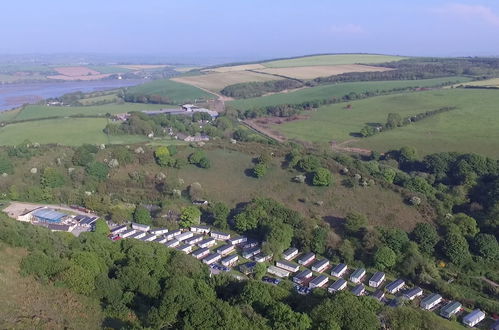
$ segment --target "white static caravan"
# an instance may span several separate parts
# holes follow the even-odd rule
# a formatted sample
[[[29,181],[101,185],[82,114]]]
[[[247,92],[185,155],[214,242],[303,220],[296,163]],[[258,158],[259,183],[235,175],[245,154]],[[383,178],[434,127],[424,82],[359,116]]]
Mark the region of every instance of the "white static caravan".
[[[421,300],[420,305],[420,307],[426,310],[429,310],[436,306],[442,301],[442,297],[441,295],[436,293],[433,293]]]
[[[132,223],[132,228],[137,230],[146,232],[150,230],[150,226],[148,225],[141,224],[137,223]]]
[[[360,296],[364,294],[365,290],[364,284],[361,283],[357,285],[350,291],[356,296]]]
[[[186,231],[188,232],[181,233],[181,234],[176,236],[175,238],[179,241],[183,241],[188,239],[194,236],[194,233],[190,231]]]
[[[219,247],[216,251],[216,252],[223,256],[226,255],[230,254],[231,252],[235,251],[235,245],[231,245],[230,244]]]
[[[388,292],[392,294],[394,294],[396,293],[405,286],[405,281],[402,280],[402,279],[398,279],[390,283],[385,287]]]
[[[261,252],[255,255],[254,256],[254,261],[261,263],[268,261],[272,259],[272,255],[268,255],[263,253],[264,252]]]
[[[159,229],[154,229],[150,231],[150,233],[155,235],[158,236],[163,235],[167,233],[168,233],[168,229],[164,228],[157,228]]]
[[[328,288],[328,292],[332,293],[337,292],[343,290],[347,287],[347,281],[341,278],[336,281]]]
[[[136,233],[130,236],[130,238],[136,239],[140,239],[146,236],[147,234],[147,232],[143,231],[137,231]]]
[[[252,248],[246,249],[242,251],[242,257],[248,259],[255,256],[261,252],[261,250],[259,247],[256,247]]]
[[[239,258],[237,254],[235,254],[227,256],[222,259],[221,260],[221,264],[226,267],[231,267],[237,264]]]
[[[359,268],[353,272],[350,277],[350,281],[354,283],[354,284],[358,284],[366,274],[366,270],[363,268]]]
[[[198,243],[202,241],[203,239],[203,235],[196,235],[186,240],[185,241],[186,244],[193,245]]]
[[[312,265],[311,269],[314,271],[318,272],[322,272],[328,267],[330,263],[329,260],[325,259],[321,259],[323,260],[318,261]]]
[[[205,257],[209,254],[210,254],[210,250],[207,248],[202,248],[193,252],[191,255],[197,259],[201,259]]]
[[[156,239],[156,235],[150,234],[148,234],[141,238],[142,241],[146,241],[148,242],[152,241]]]
[[[230,234],[222,232],[212,231],[211,230],[210,236],[216,240],[229,240],[231,236]]]
[[[315,258],[315,254],[311,252],[302,256],[298,259],[298,263],[302,265],[306,265],[312,262]]]
[[[485,313],[478,309],[476,309],[474,310],[465,316],[464,316],[462,321],[463,323],[464,324],[470,327],[473,327],[480,322],[485,318]]]
[[[347,265],[343,263],[340,263],[332,269],[331,274],[333,276],[338,277],[342,277],[347,270]]]
[[[216,240],[213,238],[206,238],[199,242],[198,243],[197,245],[201,248],[208,248],[213,246],[216,245]]]
[[[285,260],[278,260],[280,261],[276,261],[276,266],[280,268],[284,269],[292,273],[297,273],[295,272],[299,271],[299,266],[296,264],[289,262]]]
[[[377,272],[370,278],[369,282],[369,286],[375,288],[379,287],[383,282],[385,279],[385,273],[381,272]]]
[[[293,282],[294,282],[301,285],[306,280],[312,277],[313,275],[312,271],[308,269],[306,269],[304,270],[293,277]]]
[[[118,226],[114,228],[109,232],[113,235],[114,235],[127,231],[127,228],[129,228],[125,225],[120,225],[122,226]]]
[[[193,249],[193,245],[185,244],[184,245],[178,246],[177,249],[178,250],[187,254],[191,253]]]
[[[328,280],[329,280],[327,276],[323,275],[319,275],[311,281],[309,283],[309,288],[311,289],[319,287],[321,287],[327,284]]]
[[[202,260],[204,264],[210,265],[220,260],[223,257],[219,254],[217,253],[213,253],[209,255]]]
[[[135,229],[131,229],[120,233],[120,237],[125,238],[129,237],[133,235],[137,232]]]
[[[299,252],[297,248],[292,247],[283,252],[282,255],[283,259],[288,260],[288,261],[291,260],[298,255],[298,251]]]
[[[170,240],[163,244],[167,247],[173,248],[178,246],[180,245],[180,241],[176,240],[177,239],[174,239]]]
[[[162,244],[166,243],[168,241],[166,237],[162,236],[159,237],[154,240],[154,242]]]
[[[290,272],[281,268],[272,265],[268,267],[267,272],[276,276],[282,278],[288,277],[290,274]]]
[[[419,287],[414,287],[406,292],[403,296],[405,298],[412,301],[413,300],[418,297],[423,295],[423,290]]]
[[[229,239],[229,243],[233,245],[237,245],[242,244],[246,242],[247,242],[247,237],[243,236],[239,236],[241,237],[236,237]]]
[[[209,234],[211,228],[207,226],[203,226],[201,225],[199,226],[191,226],[190,229],[191,232],[199,234]]]
[[[166,240],[170,240],[183,233],[182,232],[181,230],[174,230],[169,232],[164,236],[168,239]]]

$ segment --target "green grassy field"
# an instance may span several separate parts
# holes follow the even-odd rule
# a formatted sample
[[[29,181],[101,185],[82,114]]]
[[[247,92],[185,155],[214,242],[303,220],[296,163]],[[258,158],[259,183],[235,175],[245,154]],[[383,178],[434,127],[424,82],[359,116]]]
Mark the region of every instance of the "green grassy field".
[[[34,143],[37,142],[41,144],[56,143],[73,146],[85,143],[96,144],[123,144],[147,141],[145,136],[130,135],[110,136],[109,141],[106,134],[102,131],[107,123],[107,120],[103,118],[72,118],[64,119],[56,119],[44,120],[13,124],[0,128],[0,145],[16,145],[27,139]]]
[[[133,93],[153,95],[159,95],[167,97],[171,99],[172,103],[181,103],[192,102],[196,99],[209,99],[214,98],[214,95],[192,86],[170,80],[159,80],[128,88],[129,93]]]
[[[447,77],[441,78],[418,80],[375,81],[369,82],[358,82],[335,84],[302,89],[293,92],[277,94],[254,98],[243,99],[227,102],[227,104],[237,109],[244,110],[260,107],[283,104],[297,104],[308,101],[320,100],[333,97],[340,97],[352,92],[358,93],[367,91],[386,90],[395,88],[418,87],[426,87],[435,86],[447,82],[466,82],[471,79],[464,77]]]
[[[422,155],[434,152],[446,151],[474,152],[494,157],[499,158],[499,113],[496,108],[499,103],[499,92],[494,90],[458,89],[445,89],[432,91],[383,96],[352,102],[352,109],[345,109],[343,104],[339,104],[322,107],[316,112],[310,112],[310,119],[291,122],[280,125],[274,125],[273,128],[288,137],[306,141],[322,142],[337,141],[343,141],[352,139],[351,133],[359,132],[362,127],[368,123],[386,123],[387,114],[393,112],[405,116],[411,115],[446,106],[455,106],[459,109],[440,114],[408,126],[381,133],[373,137],[357,140],[352,146],[383,151],[401,147],[406,145],[415,147]]]
[[[50,285],[43,285],[31,277],[23,277],[19,274],[20,262],[27,253],[24,249],[12,248],[5,245],[0,245],[0,279],[0,289],[2,293],[0,301],[0,329],[97,329],[102,327],[103,316],[98,301],[76,294],[67,289],[57,287]]]
[[[265,66],[271,68],[291,67],[306,66],[329,65],[352,64],[372,64],[381,63],[406,59],[406,57],[383,55],[361,54],[339,54],[337,55],[328,55],[310,56],[266,62],[262,63]]]
[[[116,104],[108,104],[96,106],[79,106],[71,107],[61,106],[29,105],[24,108],[15,116],[10,115],[10,120],[28,120],[52,117],[63,117],[79,115],[90,116],[105,115],[106,113],[115,114],[124,113],[133,111],[152,110],[160,109],[164,107],[172,107],[169,105],[130,103],[119,104],[115,103]]]

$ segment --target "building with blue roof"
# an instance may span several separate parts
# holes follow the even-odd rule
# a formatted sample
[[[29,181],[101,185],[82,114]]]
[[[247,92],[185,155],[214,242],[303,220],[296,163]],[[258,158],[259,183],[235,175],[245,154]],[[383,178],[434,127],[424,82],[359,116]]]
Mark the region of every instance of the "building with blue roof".
[[[44,208],[42,209],[38,209],[34,211],[33,210],[32,216],[33,214],[34,219],[40,222],[51,223],[61,223],[61,222],[67,215],[63,213],[48,208]]]

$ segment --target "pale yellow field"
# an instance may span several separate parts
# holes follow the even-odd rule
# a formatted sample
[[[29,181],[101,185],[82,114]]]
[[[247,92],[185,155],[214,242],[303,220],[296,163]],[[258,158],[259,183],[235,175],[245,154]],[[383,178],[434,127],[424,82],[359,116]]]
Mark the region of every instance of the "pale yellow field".
[[[165,67],[168,65],[117,65],[117,67],[123,68],[131,70],[137,70],[152,69]]]
[[[236,72],[210,73],[203,75],[171,78],[171,80],[182,83],[188,84],[203,89],[215,92],[221,91],[224,87],[234,84],[257,81],[263,81],[276,80],[278,79],[274,76],[246,71],[238,71]]]
[[[201,67],[177,67],[179,68],[174,68],[175,71],[183,73],[183,72],[187,72],[192,70],[200,68]]]
[[[266,67],[261,64],[248,64],[246,65],[240,65],[232,66],[218,67],[216,68],[203,70],[203,71],[210,72],[222,72],[220,73],[226,72],[241,71],[250,70],[254,70],[265,69]]]
[[[467,86],[471,86],[490,87],[499,87],[499,78],[492,78],[494,79],[490,79],[478,81],[474,81],[467,83],[462,84],[462,85]]]
[[[268,68],[257,70],[259,72],[278,75],[298,79],[313,79],[319,77],[323,77],[345,73],[352,72],[378,72],[391,70],[387,68],[364,65],[351,64],[349,65],[317,66],[290,67],[286,68]]]

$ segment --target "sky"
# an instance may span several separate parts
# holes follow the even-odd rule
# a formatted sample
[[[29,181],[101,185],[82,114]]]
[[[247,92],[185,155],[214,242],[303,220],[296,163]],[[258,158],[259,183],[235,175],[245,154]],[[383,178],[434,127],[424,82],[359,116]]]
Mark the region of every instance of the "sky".
[[[350,53],[354,52],[422,56],[499,56],[499,0],[457,1],[422,0],[414,1],[386,0],[339,1],[335,0],[175,0],[16,0],[3,2],[0,6],[0,54],[55,53],[78,53],[152,55],[170,56],[177,59],[196,59],[222,58],[227,61],[251,60],[322,53]]]

